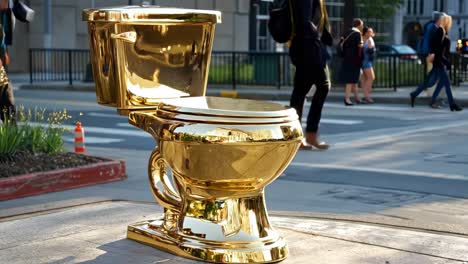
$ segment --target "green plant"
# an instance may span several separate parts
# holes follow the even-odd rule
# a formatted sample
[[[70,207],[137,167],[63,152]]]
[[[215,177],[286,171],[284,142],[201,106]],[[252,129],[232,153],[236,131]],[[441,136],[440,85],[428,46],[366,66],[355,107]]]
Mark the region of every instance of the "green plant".
[[[20,132],[19,134],[18,128],[14,125],[8,122],[3,124],[0,127],[0,157],[4,158],[8,158],[15,154],[16,151],[18,150],[22,143],[22,136]]]
[[[45,108],[31,110],[19,105],[16,118],[18,122],[17,124],[6,122],[0,126],[0,157],[9,157],[19,150],[29,151],[35,153],[39,153],[56,154],[64,151],[64,143],[62,137],[66,129],[61,126],[63,122],[71,118],[68,114],[66,109],[59,111],[55,111],[47,113]]]

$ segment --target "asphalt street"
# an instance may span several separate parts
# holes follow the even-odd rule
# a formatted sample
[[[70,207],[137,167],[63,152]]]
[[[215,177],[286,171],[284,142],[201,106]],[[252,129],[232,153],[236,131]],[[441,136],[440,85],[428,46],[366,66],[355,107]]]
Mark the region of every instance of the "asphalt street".
[[[87,139],[86,143],[90,146],[95,146],[109,148],[117,148],[147,150],[153,149],[154,141],[148,134],[129,124],[126,116],[121,116],[117,114],[115,109],[96,105],[95,93],[67,91],[46,92],[21,90],[16,92],[17,103],[29,108],[45,108],[49,111],[66,109],[72,118],[65,123],[69,128],[77,121],[81,122],[85,128]],[[327,103],[323,114],[320,131],[325,139],[330,136],[344,135],[348,133],[367,131],[375,131],[396,128],[403,130],[431,124],[438,120],[443,122],[460,119],[461,116],[468,116],[463,113],[452,114],[446,109],[437,111],[423,107],[412,109],[404,105],[358,105],[351,107],[346,107],[342,104],[334,103]],[[303,121],[305,121],[310,103],[306,103]],[[73,139],[70,134],[65,140],[71,143]],[[289,104],[285,100],[278,103]],[[331,142],[337,144],[342,142]]]
[[[376,104],[347,107],[337,103],[326,103],[321,126],[321,137],[333,145],[329,151],[299,151],[292,163],[279,179],[267,187],[266,196],[269,209],[277,212],[286,211],[302,215],[321,216],[382,224],[397,225],[468,235],[468,149],[466,141],[468,134],[468,111],[452,113],[447,108],[436,110],[423,106],[412,108],[405,104],[395,105]],[[94,93],[63,91],[50,92],[18,90],[16,94],[17,103],[30,107],[45,107],[50,110],[67,108],[73,117],[67,124],[71,129],[74,121],[81,121],[85,127],[86,145],[90,154],[126,159],[129,178],[125,181],[3,202],[1,206],[0,215],[36,210],[41,206],[45,208],[109,200],[124,200],[154,202],[148,187],[146,172],[147,160],[155,142],[148,134],[128,124],[126,117],[118,116],[114,109],[97,105]],[[71,150],[73,137],[71,133],[64,136]],[[305,116],[310,105],[306,103]]]

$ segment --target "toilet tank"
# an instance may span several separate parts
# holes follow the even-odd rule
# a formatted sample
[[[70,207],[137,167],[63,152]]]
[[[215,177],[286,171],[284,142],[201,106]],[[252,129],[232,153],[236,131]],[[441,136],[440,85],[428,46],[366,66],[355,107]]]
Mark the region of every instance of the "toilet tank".
[[[156,6],[128,6],[83,10],[83,20],[87,21],[90,41],[91,61],[96,88],[97,100],[99,104],[116,107],[120,114],[128,114],[128,111],[153,108],[164,99],[205,95],[212,47],[214,35],[215,24],[221,22],[221,13],[217,11],[198,10],[160,7]]]

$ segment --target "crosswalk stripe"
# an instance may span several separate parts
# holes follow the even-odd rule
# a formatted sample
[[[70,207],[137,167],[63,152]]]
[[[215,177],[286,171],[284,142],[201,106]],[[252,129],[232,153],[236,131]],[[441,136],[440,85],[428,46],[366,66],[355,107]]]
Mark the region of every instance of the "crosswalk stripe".
[[[98,144],[96,143],[102,144],[106,144],[122,142],[125,140],[123,139],[110,138],[98,137],[85,137],[85,145],[88,144]],[[74,139],[72,138],[67,138],[69,137],[63,139],[66,142],[74,142]]]
[[[99,113],[93,112],[89,112],[91,113],[87,113],[86,115],[96,117],[100,117],[113,118],[128,119],[128,117],[127,116],[123,116],[116,114],[118,113],[112,114]]]
[[[145,131],[135,129],[135,130],[124,129],[114,128],[106,128],[98,127],[84,126],[85,133],[96,133],[112,135],[130,136],[147,137],[149,138],[152,137],[149,133],[143,132]],[[61,125],[59,126],[72,131],[76,128],[72,125]],[[46,127],[48,127],[48,124],[31,122],[28,124],[32,125],[36,125]]]
[[[326,118],[321,118],[320,123],[327,124],[346,125],[353,125],[362,124],[365,122],[361,120],[336,119]],[[307,120],[303,118],[302,121],[303,127]]]
[[[136,127],[128,123],[117,123],[116,125],[119,127],[131,127],[133,128]]]

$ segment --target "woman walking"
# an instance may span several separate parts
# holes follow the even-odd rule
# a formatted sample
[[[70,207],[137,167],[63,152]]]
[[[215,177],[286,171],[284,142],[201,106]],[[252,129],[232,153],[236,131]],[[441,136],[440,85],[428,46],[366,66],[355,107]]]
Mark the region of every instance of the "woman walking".
[[[317,90],[313,96],[310,110],[307,119],[305,138],[301,145],[301,149],[310,149],[314,148],[322,150],[328,149],[329,145],[324,142],[320,142],[318,138],[318,130],[321,117],[322,109],[330,87],[330,83],[325,53],[325,45],[331,46],[333,40],[330,34],[327,12],[324,0],[299,0],[293,1],[293,14],[295,30],[295,35],[292,40],[289,52],[292,63],[296,66],[296,70],[294,78],[294,86],[290,102],[290,106],[296,109],[296,110],[301,121],[305,97],[314,84]],[[318,23],[313,23],[313,19],[317,12],[320,16]]]
[[[373,67],[373,62],[376,49],[375,44],[373,38],[375,35],[373,29],[370,27],[363,27],[363,38],[364,42],[363,47],[363,59],[362,68],[363,72],[362,77],[362,87],[364,98],[362,99],[365,103],[372,104],[374,103],[374,100],[371,98],[372,86],[375,79],[375,75]]]
[[[452,17],[447,15],[441,18],[441,25],[436,31],[432,40],[431,46],[434,47],[434,59],[433,66],[439,73],[439,81],[435,90],[432,96],[431,105],[432,108],[440,108],[440,105],[436,102],[438,94],[440,93],[441,89],[445,87],[445,89],[451,112],[452,111],[460,111],[463,109],[455,103],[453,97],[450,80],[448,74],[448,70],[451,66],[450,55],[450,50],[451,42],[448,36],[448,33],[451,28],[452,24]]]
[[[360,19],[355,19],[353,22],[353,26],[346,34],[343,38],[343,42],[342,46],[344,56],[342,65],[341,70],[341,78],[345,85],[345,95],[344,104],[348,106],[354,105],[350,98],[351,92],[355,93],[354,94],[356,104],[357,103],[362,103],[358,95],[358,84],[362,62],[362,48],[363,44],[362,39],[363,21]]]

